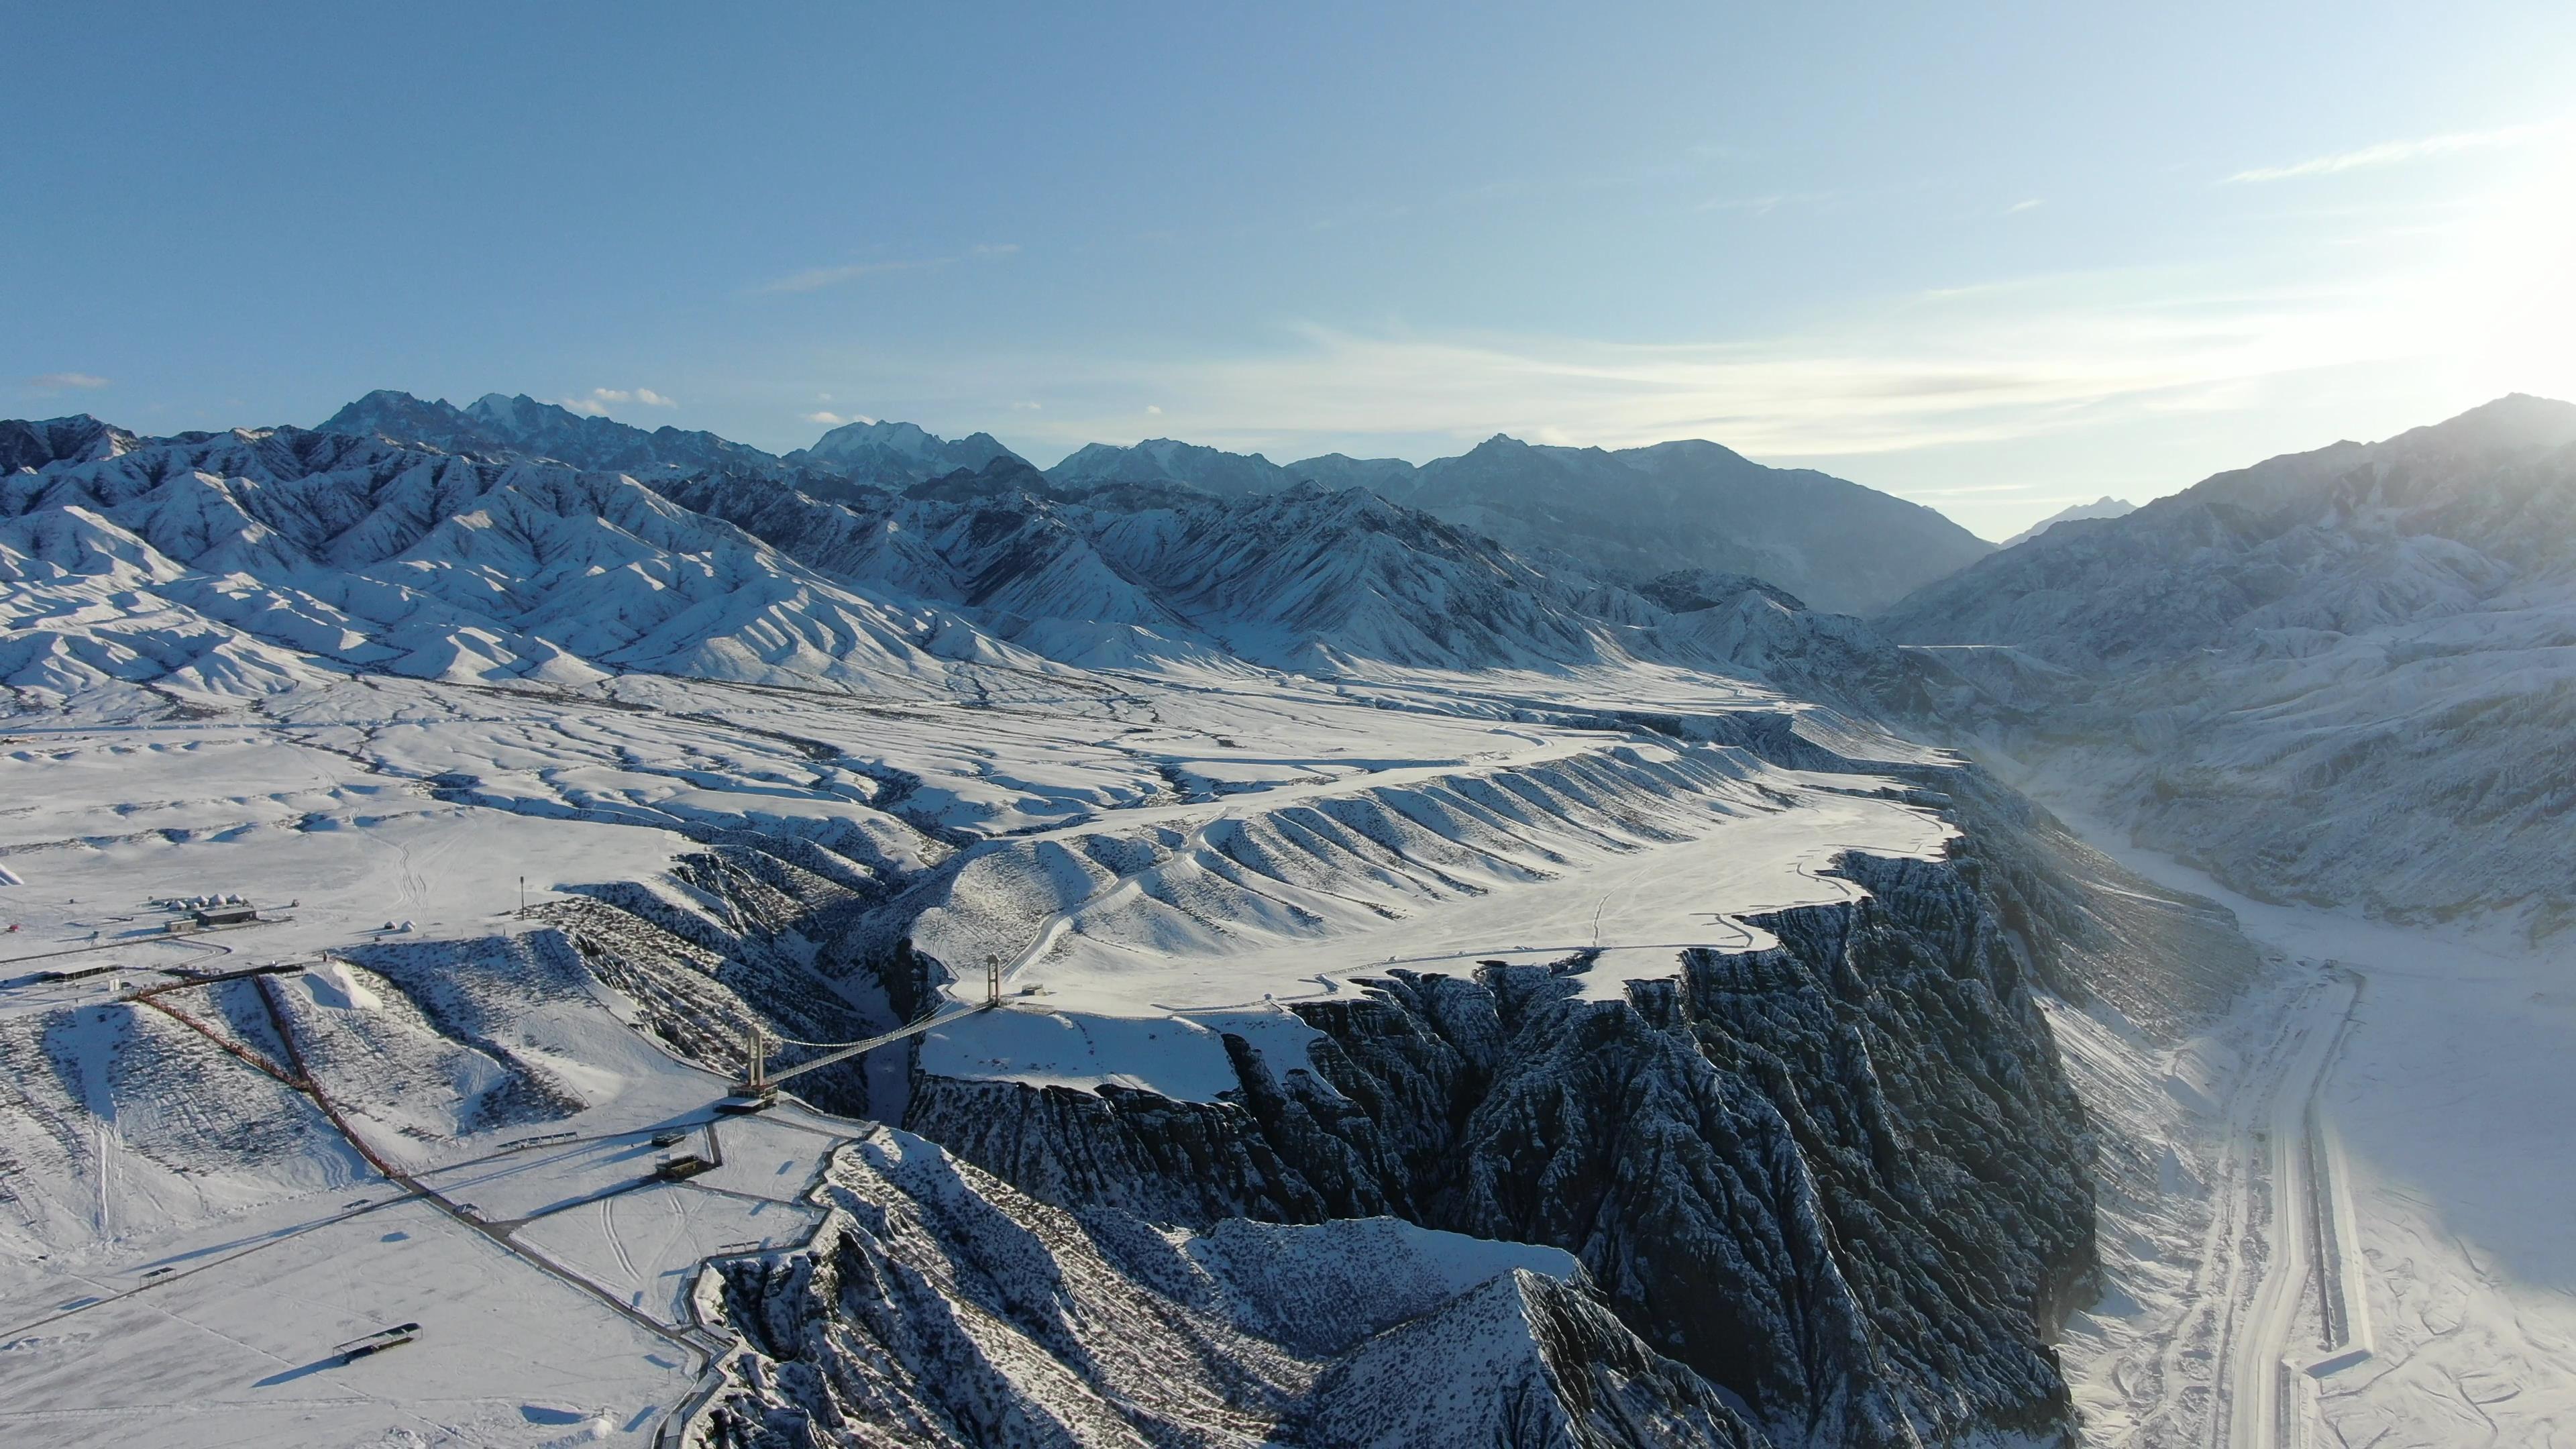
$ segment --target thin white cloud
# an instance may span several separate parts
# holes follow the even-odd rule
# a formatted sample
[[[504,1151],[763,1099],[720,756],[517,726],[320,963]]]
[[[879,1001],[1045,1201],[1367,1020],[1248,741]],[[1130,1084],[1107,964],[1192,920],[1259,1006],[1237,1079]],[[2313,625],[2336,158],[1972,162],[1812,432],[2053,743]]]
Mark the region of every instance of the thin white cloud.
[[[829,426],[840,426],[851,420],[828,410],[822,410],[801,415],[804,421]]]
[[[753,289],[759,295],[801,293],[821,290],[875,275],[943,268],[970,258],[1000,258],[1018,253],[1022,249],[1018,243],[981,243],[970,247],[962,254],[921,258],[884,260],[809,268],[772,281]]]
[[[807,269],[763,285],[756,290],[762,294],[799,293],[824,289],[872,275],[945,266],[952,258],[861,263]]]
[[[593,416],[607,416],[611,407],[622,405],[638,405],[656,408],[674,408],[678,406],[675,400],[647,388],[621,389],[595,388],[587,395],[554,400],[555,405],[577,413]]]
[[[1145,415],[1197,442],[1289,458],[1327,451],[1435,456],[1496,434],[1611,448],[1701,436],[1765,458],[1847,458],[2052,435],[2184,409],[2230,407],[2228,392],[2255,380],[2423,353],[2427,338],[2404,316],[2408,297],[2370,282],[2295,291],[2212,293],[2173,273],[2124,272],[2065,275],[1896,300],[1805,332],[1737,342],[1647,343],[1553,336],[1376,334],[1298,325],[1280,346],[1189,359],[985,355],[935,377],[917,361],[888,387],[929,388],[945,407],[991,407],[1020,387],[1079,385],[1020,421],[1021,437],[1039,447],[1126,435],[1136,415],[1118,397],[1160,396]]]
[[[2005,215],[2016,214],[2039,208],[2045,203],[2039,198],[2027,198],[2012,204],[2005,208]]]
[[[2334,174],[2353,170],[2397,164],[2460,152],[2506,147],[2524,143],[2555,128],[2547,125],[2517,125],[2480,131],[2448,133],[2414,139],[2386,142],[2279,166],[2248,169],[2222,178],[2226,184],[2260,183]]]
[[[94,390],[111,386],[110,379],[96,375],[73,371],[41,374],[24,380],[27,386],[40,391],[51,392],[69,390]]]

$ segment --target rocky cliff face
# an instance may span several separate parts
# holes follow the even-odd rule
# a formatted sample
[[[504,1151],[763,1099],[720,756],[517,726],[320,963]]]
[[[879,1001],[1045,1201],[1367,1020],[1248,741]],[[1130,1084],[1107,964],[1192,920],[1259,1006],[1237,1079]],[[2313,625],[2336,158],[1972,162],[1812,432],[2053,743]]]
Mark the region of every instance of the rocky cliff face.
[[[1870,900],[1765,917],[1775,949],[1688,954],[1677,982],[1639,984],[1628,1000],[1584,1001],[1573,979],[1586,964],[1488,969],[1472,980],[1391,974],[1359,1001],[1302,1003],[1294,1009],[1329,1039],[1308,1064],[1271,1061],[1234,1042],[1242,1089],[1234,1102],[1186,1105],[1132,1092],[1091,1093],[926,1079],[916,1086],[910,1126],[1006,1180],[1058,1204],[1108,1204],[1160,1221],[1205,1223],[1236,1215],[1299,1223],[1384,1213],[1480,1237],[1552,1245],[1576,1255],[1621,1319],[1648,1345],[1745,1399],[1768,1432],[1792,1442],[1885,1445],[1947,1440],[1980,1426],[2053,1432],[2068,1406],[2042,1339],[2091,1267],[2090,1147],[2015,947],[1956,868],[1848,857],[1843,867],[1871,886]]]
[[[808,1248],[792,1256],[736,1260],[700,1291],[706,1315],[744,1337],[719,1398],[695,1424],[694,1441],[711,1449],[795,1449],[824,1445],[1126,1445],[1213,1446],[1474,1443],[1545,1449],[1675,1446],[1748,1449],[1762,1440],[1717,1391],[1644,1347],[1600,1302],[1570,1258],[1542,1248],[1468,1240],[1383,1218],[1298,1227],[1230,1220],[1204,1232],[1163,1230],[1118,1209],[1071,1210],[1034,1200],[911,1135],[880,1127],[835,1158],[814,1198],[828,1213]]]

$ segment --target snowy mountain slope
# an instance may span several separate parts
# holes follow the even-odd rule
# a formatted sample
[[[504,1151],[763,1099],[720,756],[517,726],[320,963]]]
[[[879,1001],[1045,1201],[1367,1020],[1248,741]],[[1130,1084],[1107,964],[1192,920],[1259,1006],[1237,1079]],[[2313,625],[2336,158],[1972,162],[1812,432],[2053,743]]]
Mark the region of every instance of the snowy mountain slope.
[[[191,639],[226,629],[314,656],[315,667],[382,670],[419,676],[579,682],[623,669],[827,685],[945,680],[972,662],[1022,668],[1037,662],[952,616],[874,596],[814,573],[736,528],[684,510],[623,475],[579,472],[555,464],[495,464],[341,435],[278,430],[160,441],[93,462],[66,463],[0,480],[0,564],[30,586],[10,601],[28,628],[10,683],[38,685],[35,661],[131,651],[136,617],[154,607],[179,608],[214,623],[179,627]],[[95,627],[127,641],[79,643]],[[96,675],[133,677],[133,670],[91,665]]]
[[[2373,445],[2346,443],[2224,474],[2116,520],[2070,522],[1915,595],[1876,621],[1893,638],[1942,648],[1937,656],[2014,692],[2045,726],[2005,737],[2009,746],[2079,779],[2144,841],[2195,863],[2253,897],[2351,903],[2406,919],[2506,908],[2543,933],[2563,928],[2575,908],[2576,848],[2561,819],[2576,782],[2560,764],[2576,704],[2576,406],[2517,396]]]
[[[1427,464],[1400,500],[1493,534],[1506,544],[1537,543],[1640,578],[1679,568],[1754,574],[1830,611],[1863,612],[1982,557],[1990,547],[1930,509],[1813,471],[1766,468],[1711,442],[1687,441],[1620,450],[1537,447],[1498,437],[1457,458]]]
[[[1499,435],[1465,454],[1414,467],[1398,459],[1356,460],[1336,454],[1285,465],[1165,439],[1126,448],[1092,444],[1047,471],[1049,479],[1066,486],[1122,481],[1184,486],[1228,498],[1276,492],[1309,480],[1331,489],[1362,487],[1498,540],[1515,551],[1564,554],[1615,577],[1638,579],[1676,570],[1709,570],[1756,575],[1833,611],[1867,611],[1978,559],[1991,548],[1931,510],[1818,472],[1765,468],[1711,442],[1675,442],[1615,451],[1530,445]]]

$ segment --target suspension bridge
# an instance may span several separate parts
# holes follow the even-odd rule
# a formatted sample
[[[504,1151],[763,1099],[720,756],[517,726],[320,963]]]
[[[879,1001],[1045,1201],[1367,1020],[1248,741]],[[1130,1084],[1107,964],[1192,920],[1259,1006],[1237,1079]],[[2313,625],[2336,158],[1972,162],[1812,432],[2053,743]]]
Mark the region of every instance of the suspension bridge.
[[[741,1111],[757,1110],[773,1101],[780,1083],[905,1039],[911,1038],[965,1017],[998,1008],[1003,1003],[1002,982],[1003,971],[998,957],[988,957],[986,965],[986,997],[980,1002],[956,1003],[888,1032],[857,1041],[839,1044],[798,1042],[782,1039],[780,1045],[833,1048],[824,1054],[778,1071],[769,1070],[770,1038],[756,1023],[750,1030],[746,1055],[747,1071],[734,1096],[718,1107]]]

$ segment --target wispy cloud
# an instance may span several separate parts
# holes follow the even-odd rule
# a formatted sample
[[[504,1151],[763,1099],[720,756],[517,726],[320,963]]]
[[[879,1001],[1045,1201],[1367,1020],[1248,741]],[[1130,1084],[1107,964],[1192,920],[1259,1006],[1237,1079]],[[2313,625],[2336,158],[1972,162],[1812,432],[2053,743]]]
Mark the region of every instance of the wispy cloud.
[[[2335,174],[2353,170],[2398,164],[2444,155],[2519,145],[2555,129],[2552,125],[2525,124],[2478,131],[2447,133],[2407,140],[2391,141],[2311,158],[2286,165],[2248,169],[2222,178],[2225,184],[2262,183]]]
[[[881,260],[809,268],[772,281],[753,289],[759,295],[801,293],[826,289],[875,275],[946,268],[966,259],[994,259],[1016,254],[1023,249],[1016,243],[979,243],[958,254],[923,258]]]
[[[877,420],[861,415],[843,415],[825,409],[801,415],[804,421],[829,427],[836,427],[852,423],[871,424]]]
[[[2041,198],[2028,198],[2015,202],[2005,208],[2005,215],[2016,214],[2039,208],[2045,204]]]
[[[678,407],[677,401],[647,388],[621,389],[595,388],[587,395],[554,400],[556,405],[571,411],[593,416],[607,416],[612,406],[637,405],[665,409]]]
[[[2020,440],[2225,403],[2227,391],[2252,381],[2414,354],[2425,340],[2395,312],[2404,302],[2365,285],[2265,291],[2211,291],[2184,273],[2111,272],[2063,275],[1900,299],[1796,333],[1740,341],[1659,343],[1534,335],[1374,333],[1298,323],[1272,346],[1188,359],[985,355],[944,365],[916,358],[883,386],[923,390],[927,407],[991,408],[1020,388],[1055,387],[1047,411],[1019,413],[1020,436],[1035,446],[1130,440],[1141,424],[1214,445],[1293,458],[1324,450],[1430,456],[1503,432],[1528,439],[1616,447],[1703,436],[1763,458],[1834,459]],[[1138,393],[1158,399],[1138,413]]]
[[[70,390],[94,390],[111,386],[111,379],[83,372],[67,371],[42,374],[25,379],[25,385],[38,391],[51,392]]]
[[[763,285],[755,290],[763,294],[797,293],[821,290],[873,275],[938,267],[948,265],[954,258],[868,262],[806,269]]]

